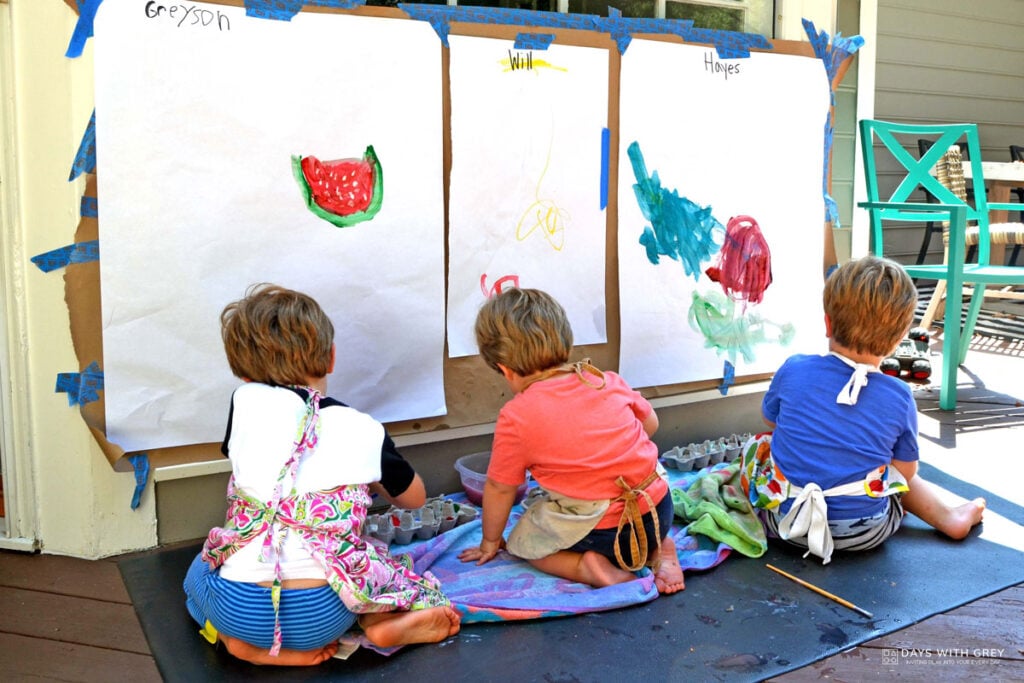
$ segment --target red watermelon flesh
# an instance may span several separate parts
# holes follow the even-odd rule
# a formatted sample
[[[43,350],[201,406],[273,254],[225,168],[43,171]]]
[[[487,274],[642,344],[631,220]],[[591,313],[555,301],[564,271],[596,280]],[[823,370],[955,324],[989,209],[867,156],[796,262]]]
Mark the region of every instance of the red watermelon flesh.
[[[383,174],[381,165],[372,145],[368,145],[361,160],[354,158],[323,162],[313,156],[292,156],[293,173],[299,186],[307,206],[311,212],[338,227],[347,227],[373,218],[381,208],[383,200]]]
[[[365,159],[347,159],[323,162],[312,156],[305,156],[301,162],[301,168],[312,195],[313,200],[323,209],[339,216],[347,216],[367,209],[372,199],[374,183],[374,167]]]

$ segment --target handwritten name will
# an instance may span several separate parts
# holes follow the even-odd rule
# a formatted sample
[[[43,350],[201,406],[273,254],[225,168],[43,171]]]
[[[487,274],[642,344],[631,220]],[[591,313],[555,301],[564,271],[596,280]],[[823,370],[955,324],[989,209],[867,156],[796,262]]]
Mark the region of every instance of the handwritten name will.
[[[524,54],[520,52],[513,53],[510,49],[508,52],[508,63],[511,71],[522,70],[533,70],[533,52],[531,51]]]

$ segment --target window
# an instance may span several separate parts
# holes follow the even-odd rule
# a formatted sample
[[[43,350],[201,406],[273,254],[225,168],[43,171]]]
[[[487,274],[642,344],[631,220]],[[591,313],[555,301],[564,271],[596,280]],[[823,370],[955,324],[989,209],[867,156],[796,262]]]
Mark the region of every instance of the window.
[[[366,5],[383,6],[394,6],[407,1],[418,4],[453,5],[556,12],[563,6],[570,14],[587,14],[605,17],[609,15],[609,8],[615,8],[628,18],[659,18],[693,20],[695,28],[701,28],[761,34],[769,38],[774,38],[774,0],[715,0],[693,1],[667,0],[454,0],[450,3],[446,0],[367,0]]]
[[[568,5],[569,13],[589,14],[603,16],[609,16],[609,7],[613,7],[621,11],[623,17],[632,18],[652,18],[657,17],[657,0],[569,0]]]
[[[718,30],[725,30],[758,34],[773,37],[774,2],[769,0],[720,0],[716,2],[685,2],[673,0],[666,0],[665,13],[666,18],[694,20],[694,27]]]

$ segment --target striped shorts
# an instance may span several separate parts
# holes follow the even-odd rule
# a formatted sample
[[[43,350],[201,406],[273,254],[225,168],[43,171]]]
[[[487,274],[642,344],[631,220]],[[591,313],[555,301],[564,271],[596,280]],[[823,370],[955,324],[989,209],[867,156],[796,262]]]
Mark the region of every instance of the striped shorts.
[[[269,587],[227,580],[220,577],[219,571],[212,571],[198,554],[189,569],[184,582],[187,609],[198,624],[204,625],[207,620],[220,632],[261,648],[270,648],[273,640],[274,626],[274,612]],[[328,585],[319,588],[282,590],[279,615],[282,632],[282,648],[294,650],[314,650],[336,641],[355,624],[356,615],[348,610],[334,591]]]
[[[857,519],[828,521],[836,550],[855,551],[866,550],[879,546],[899,529],[904,514],[900,494],[887,497],[889,503],[886,509],[876,515]],[[778,528],[782,515],[776,510],[757,510],[768,537],[780,538]],[[806,537],[785,541],[789,544],[807,549]]]

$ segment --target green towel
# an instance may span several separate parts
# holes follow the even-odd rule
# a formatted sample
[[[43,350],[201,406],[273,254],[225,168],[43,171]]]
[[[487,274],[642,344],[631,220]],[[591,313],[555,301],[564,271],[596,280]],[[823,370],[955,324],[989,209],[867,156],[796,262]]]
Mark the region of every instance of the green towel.
[[[678,488],[671,489],[675,514],[690,522],[686,530],[692,534],[699,533],[725,544],[746,556],[754,558],[762,556],[767,551],[767,541],[763,527],[744,494],[740,483],[741,465],[737,460],[729,466],[700,474],[696,480],[685,490]]]

